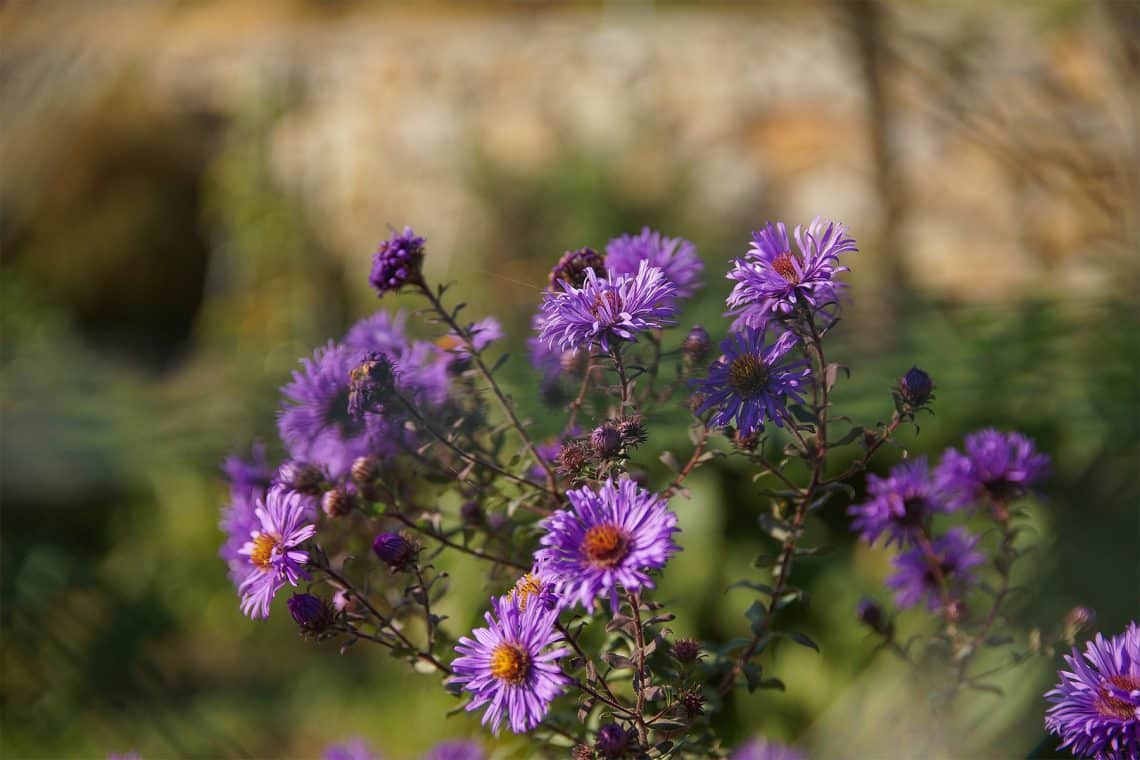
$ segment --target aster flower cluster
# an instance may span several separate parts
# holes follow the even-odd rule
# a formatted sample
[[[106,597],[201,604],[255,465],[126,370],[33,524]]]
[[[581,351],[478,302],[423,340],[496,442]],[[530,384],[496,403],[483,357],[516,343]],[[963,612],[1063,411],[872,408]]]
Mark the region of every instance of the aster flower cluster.
[[[411,326],[407,312],[377,311],[304,358],[280,391],[278,464],[258,445],[249,460],[232,458],[223,466],[231,489],[222,516],[223,548],[241,613],[265,619],[287,585],[286,611],[302,638],[316,645],[378,645],[420,672],[430,672],[493,733],[525,734],[555,753],[594,758],[673,757],[796,758],[801,752],[757,738],[729,751],[709,719],[734,689],[782,689],[781,679],[764,675],[758,661],[777,639],[819,649],[805,632],[785,630],[782,610],[804,598],[790,577],[802,558],[817,551],[805,545],[806,522],[851,492],[850,482],[934,399],[932,378],[915,366],[890,388],[895,413],[889,424],[837,433],[831,395],[843,372],[825,357],[826,343],[841,308],[843,258],[857,249],[844,224],[819,219],[790,233],[782,223],[765,224],[726,275],[735,284],[725,304],[733,323],[707,327],[683,323],[684,304],[701,290],[704,266],[694,243],[649,229],[565,253],[554,262],[532,321],[528,349],[545,415],[534,424],[499,381],[500,361],[487,358],[508,332],[494,316],[460,322],[460,306],[447,306],[448,286],[430,286],[423,272],[428,242],[407,227],[380,244],[368,278],[379,296],[402,289],[422,300],[428,317]],[[884,476],[868,475],[866,497],[847,510],[862,541],[894,551],[894,571],[885,581],[899,607],[933,610],[960,672],[969,675],[973,650],[999,618],[1016,556],[1017,502],[1041,483],[1049,461],[1021,434],[984,430],[930,468],[923,457],[906,458]],[[731,458],[749,469],[771,508],[755,519],[755,539],[772,543],[754,563],[766,576],[733,584],[755,594],[727,644],[673,636],[670,613],[655,595],[681,547],[689,476],[709,462]],[[482,622],[449,620],[438,612],[451,574],[483,567]],[[1102,674],[1089,709],[1108,722],[1133,696],[1117,659],[1096,662]],[[691,449],[678,456],[660,448],[657,429],[688,408]],[[884,607],[868,599],[858,610],[859,621],[892,644],[896,625]],[[479,744],[462,741],[438,745],[424,758],[466,760],[486,756]],[[327,758],[378,758],[379,753],[358,740],[328,748]],[[862,447],[845,471],[834,464],[836,449]],[[982,590],[995,587],[992,607],[971,611]],[[997,547],[968,520],[996,525]],[[1061,733],[1079,709],[1057,711]],[[985,572],[992,564],[999,583],[986,585]]]

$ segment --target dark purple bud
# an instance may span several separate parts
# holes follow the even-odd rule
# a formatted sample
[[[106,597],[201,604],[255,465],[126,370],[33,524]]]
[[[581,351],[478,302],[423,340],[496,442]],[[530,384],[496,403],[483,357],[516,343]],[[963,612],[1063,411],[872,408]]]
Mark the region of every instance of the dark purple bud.
[[[332,518],[342,517],[348,515],[352,510],[355,505],[355,496],[346,489],[339,486],[327,492],[322,496],[321,507],[325,514]]]
[[[921,407],[933,398],[932,394],[934,387],[932,380],[929,374],[914,366],[898,381],[898,394],[906,405],[915,408]]]
[[[381,297],[387,292],[395,291],[407,284],[420,282],[425,242],[424,238],[416,236],[410,227],[406,227],[402,233],[395,233],[387,240],[381,243],[374,257],[369,279],[371,285]]]
[[[606,758],[619,758],[625,754],[630,744],[630,733],[619,725],[611,722],[600,727],[598,731],[595,746],[596,751]]]
[[[319,636],[329,630],[335,620],[335,613],[327,602],[313,595],[305,593],[293,595],[286,603],[291,616],[300,628],[303,636]]]
[[[635,447],[644,444],[648,438],[648,434],[643,420],[638,414],[620,418],[617,426],[623,446]]]
[[[419,550],[417,546],[398,533],[380,533],[373,542],[373,550],[380,560],[386,564],[390,572],[396,573],[406,571],[414,562]]]
[[[875,601],[865,597],[856,606],[856,618],[863,624],[875,632],[885,635],[890,629],[890,624],[882,607]]]
[[[712,345],[709,333],[702,327],[698,325],[691,329],[682,343],[681,349],[684,359],[690,364],[698,364],[707,357]]]
[[[351,468],[351,475],[354,482],[359,486],[370,485],[376,480],[380,473],[380,460],[374,456],[362,456],[355,460]]]
[[[608,459],[618,454],[622,446],[622,438],[617,428],[608,423],[603,423],[592,431],[590,438],[590,444],[595,455],[600,458]]]
[[[605,256],[587,247],[572,251],[567,251],[560,259],[558,263],[550,272],[550,287],[554,289],[569,285],[579,289],[586,280],[586,271],[591,268],[597,277],[601,278],[606,277]]]
[[[690,719],[696,718],[704,713],[704,702],[702,694],[698,688],[692,688],[683,692],[680,698],[681,705]]]
[[[580,375],[584,373],[588,363],[589,355],[587,351],[576,349],[572,349],[563,352],[559,359],[560,367],[566,374]]]
[[[465,525],[472,526],[482,525],[485,519],[485,514],[481,504],[477,501],[465,501],[460,510],[460,518]]]
[[[677,661],[685,664],[689,664],[697,661],[702,657],[700,644],[696,640],[688,638],[682,638],[674,642],[671,648],[672,655]]]
[[[293,490],[310,495],[318,494],[324,478],[319,468],[310,464],[290,460],[285,462],[279,467],[276,477],[276,481]]]
[[[507,526],[508,518],[502,512],[493,512],[487,516],[487,528],[493,533],[497,533]]]
[[[591,460],[591,448],[581,441],[570,441],[562,446],[556,458],[556,465],[559,472],[565,476],[571,478],[579,477]]]

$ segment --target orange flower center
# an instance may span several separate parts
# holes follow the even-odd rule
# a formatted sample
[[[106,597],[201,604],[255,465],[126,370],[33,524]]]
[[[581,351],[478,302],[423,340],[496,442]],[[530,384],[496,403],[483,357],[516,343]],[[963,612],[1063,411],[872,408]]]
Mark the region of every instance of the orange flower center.
[[[502,643],[493,650],[490,660],[490,674],[497,679],[516,685],[524,682],[529,671],[531,660],[529,653],[517,644]]]
[[[250,556],[250,561],[256,566],[262,569],[268,568],[275,548],[279,545],[277,541],[273,536],[263,533],[255,538],[253,542],[254,546]]]
[[[759,396],[768,386],[768,371],[766,366],[757,354],[742,354],[734,359],[729,366],[728,373],[729,383],[744,396]]]
[[[1129,701],[1112,695],[1103,685],[1096,704],[1096,710],[1106,717],[1114,717],[1123,720],[1129,720],[1135,717],[1137,706]],[[1126,691],[1132,691],[1140,689],[1140,676],[1120,674],[1107,677],[1108,683],[1117,688]]]
[[[785,252],[773,259],[771,267],[787,281],[794,284],[798,281],[798,277],[794,263],[793,254],[790,252]]]
[[[529,598],[537,595],[541,592],[542,586],[541,582],[532,573],[526,573],[519,579],[514,587],[510,592],[511,599],[517,603],[520,610],[525,611]]]
[[[628,538],[622,530],[613,525],[597,525],[588,530],[581,546],[583,552],[592,565],[608,569],[615,567],[621,563],[629,553],[630,548]]]

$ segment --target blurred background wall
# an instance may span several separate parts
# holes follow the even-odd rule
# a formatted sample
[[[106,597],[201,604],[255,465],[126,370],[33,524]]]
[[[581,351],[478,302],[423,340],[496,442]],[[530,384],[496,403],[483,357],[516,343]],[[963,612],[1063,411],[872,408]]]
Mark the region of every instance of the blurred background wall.
[[[846,221],[859,241],[847,320],[835,336],[854,376],[837,401],[867,422],[890,415],[886,386],[915,362],[936,377],[939,411],[908,444],[932,456],[984,423],[1026,430],[1056,459],[1055,476],[1033,519],[1041,548],[1027,564],[1022,615],[1049,626],[1077,601],[1097,608],[1102,629],[1115,632],[1140,608],[1138,446],[1137,76],[1140,5],[1128,1],[900,2],[373,4],[345,0],[12,3],[0,9],[0,368],[2,716],[0,748],[7,757],[94,757],[135,748],[146,756],[314,756],[325,743],[362,734],[395,758],[414,755],[440,735],[479,735],[470,716],[441,717],[455,703],[432,683],[371,653],[305,645],[280,614],[262,625],[243,620],[217,554],[221,457],[273,436],[277,389],[300,357],[376,306],[365,281],[371,253],[390,227],[410,224],[429,238],[428,276],[462,281],[472,314],[498,313],[512,334],[516,394],[539,412],[520,350],[546,271],[563,251],[648,225],[695,240],[707,262],[708,285],[683,318],[720,334],[727,261],[745,252],[749,231],[770,219],[804,223],[817,214]],[[886,557],[852,546],[841,515],[818,528],[839,555],[804,573],[815,600],[797,622],[823,644],[824,655],[780,650],[772,667],[792,688],[738,698],[721,726],[732,739],[760,730],[834,758],[892,754],[907,694],[900,671],[876,657],[850,615],[857,598],[880,588]],[[746,477],[727,464],[694,480],[694,501],[678,507],[687,537],[684,565],[664,587],[676,600],[679,633],[723,637],[744,626],[741,601],[720,591],[747,568],[757,502]],[[947,741],[946,753],[1001,757],[1044,751],[1040,697],[1054,670],[1045,660],[1019,671],[1004,695],[974,698],[986,721]],[[473,587],[448,610],[457,631],[474,619],[483,590]]]

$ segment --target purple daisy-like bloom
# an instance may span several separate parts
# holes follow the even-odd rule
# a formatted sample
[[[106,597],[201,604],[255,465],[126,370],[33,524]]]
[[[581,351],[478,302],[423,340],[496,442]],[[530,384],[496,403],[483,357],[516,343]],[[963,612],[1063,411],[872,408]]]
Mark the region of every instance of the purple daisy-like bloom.
[[[935,513],[949,511],[944,500],[934,487],[925,456],[901,462],[891,469],[887,478],[868,475],[868,501],[848,507],[848,513],[854,517],[851,527],[867,544],[873,544],[886,532],[886,547],[896,542],[900,547],[913,544],[917,532],[929,523],[929,518]]]
[[[312,522],[316,508],[314,498],[275,485],[269,491],[264,501],[259,502],[255,512],[260,525],[251,531],[247,541],[239,553],[248,559],[246,575],[239,588],[242,612],[252,617],[268,617],[270,604],[276,594],[286,583],[296,586],[299,579],[309,579],[303,567],[308,560],[308,552],[295,548],[315,534],[316,529]]]
[[[846,225],[817,218],[805,229],[797,225],[793,234],[798,252],[792,250],[784,223],[770,223],[753,233],[753,241],[745,258],[736,260],[727,277],[737,282],[726,302],[730,309],[729,314],[737,317],[732,329],[744,327],[762,327],[774,318],[790,313],[801,303],[813,309],[820,309],[837,300],[844,283],[835,280],[835,275],[849,269],[838,264],[840,254],[857,250],[854,239],[848,236]]]
[[[455,648],[460,655],[451,665],[455,674],[449,681],[472,693],[473,697],[466,709],[471,711],[488,704],[481,723],[490,726],[496,735],[505,716],[513,733],[525,733],[536,727],[546,715],[552,702],[571,680],[562,673],[557,660],[571,653],[567,647],[547,649],[562,640],[555,626],[558,611],[539,604],[529,604],[523,609],[506,596],[492,601],[493,610],[484,614],[488,627],[474,629],[473,638],[461,637]]]
[[[424,256],[425,239],[416,235],[410,227],[405,227],[403,232],[395,233],[387,240],[381,243],[374,257],[369,278],[370,283],[380,297],[390,291],[396,291],[406,284],[419,280]]]
[[[807,359],[786,360],[796,343],[795,335],[786,332],[770,345],[765,345],[765,329],[746,328],[743,332],[730,334],[721,344],[722,356],[710,366],[706,379],[694,381],[695,391],[703,397],[696,414],[716,410],[710,421],[711,425],[724,427],[734,422],[742,434],[749,435],[760,430],[767,419],[782,428],[786,407],[790,402],[805,403],[801,391],[807,383],[810,372]]]
[[[678,531],[676,515],[668,509],[664,498],[640,487],[630,478],[615,482],[607,479],[596,491],[587,487],[566,492],[573,510],[559,510],[543,521],[546,533],[541,540],[542,547],[535,554],[541,576],[553,584],[557,595],[567,604],[579,603],[587,609],[592,609],[598,596],[608,596],[615,613],[619,607],[619,586],[629,591],[655,587],[646,571],[662,568],[673,553],[681,550],[672,539],[672,534]]]
[[[976,550],[980,538],[969,534],[965,528],[955,527],[932,541],[931,545],[938,564],[938,573],[933,568],[932,561],[920,546],[899,554],[892,560],[897,572],[886,579],[886,585],[895,590],[895,602],[901,608],[911,608],[924,599],[929,609],[937,609],[942,602],[939,573],[947,584],[947,591],[952,599],[959,599],[970,586],[976,583],[976,576],[970,571],[985,561],[984,555]]]
[[[341,744],[333,745],[325,749],[322,755],[322,760],[382,760],[382,755],[374,750],[361,738],[352,738]]]
[[[770,741],[762,737],[755,737],[740,746],[729,756],[729,760],[806,760],[806,755],[802,752],[791,747]]]
[[[1076,756],[1110,760],[1140,757],[1140,628],[1132,621],[1123,633],[1107,639],[1098,633],[1092,641],[1087,642],[1083,658],[1076,647],[1064,659],[1070,670],[1059,671],[1060,682],[1044,696],[1052,705],[1047,712],[1044,723],[1049,732],[1062,738],[1061,750],[1067,748]]]
[[[253,446],[251,459],[247,460],[234,456],[228,457],[222,467],[230,484],[230,500],[223,509],[219,526],[226,535],[218,554],[229,565],[229,575],[236,588],[244,577],[247,560],[241,556],[240,550],[258,524],[255,512],[257,502],[264,497],[265,491],[272,479],[272,471],[266,461],[264,446],[259,443]]]
[[[646,261],[649,266],[661,268],[666,279],[675,285],[677,298],[690,298],[701,285],[701,274],[703,270],[703,263],[696,252],[696,246],[690,241],[680,238],[669,238],[645,226],[639,235],[623,235],[608,242],[606,248],[606,265],[611,277],[637,273],[642,261]]]
[[[469,740],[458,739],[445,741],[438,744],[422,757],[421,760],[485,760],[486,754],[481,745],[476,742]]]
[[[610,351],[612,342],[635,341],[637,333],[671,324],[676,311],[673,304],[676,287],[664,277],[663,271],[642,261],[635,275],[624,275],[614,278],[599,278],[591,268],[586,270],[586,279],[580,288],[567,284],[564,290],[547,290],[540,308],[542,314],[541,337],[550,346],[556,346],[564,351],[597,345],[604,351]]]
[[[1022,496],[1035,484],[1045,477],[1049,469],[1049,456],[1037,451],[1031,439],[1017,432],[1005,433],[989,428],[968,435],[964,441],[965,454],[951,448],[946,451],[935,473],[936,484],[949,495],[952,504],[957,507],[970,504],[987,495],[996,502],[1003,502]]]

